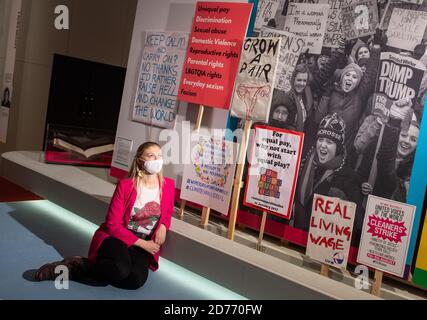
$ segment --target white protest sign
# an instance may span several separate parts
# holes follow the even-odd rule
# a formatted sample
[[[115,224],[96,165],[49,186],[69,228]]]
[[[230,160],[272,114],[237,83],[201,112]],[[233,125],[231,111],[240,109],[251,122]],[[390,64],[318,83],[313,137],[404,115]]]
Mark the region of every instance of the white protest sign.
[[[188,41],[188,34],[171,32],[147,32],[140,70],[138,80],[136,96],[134,105],[132,109],[132,120],[164,128],[173,128],[175,124],[177,109],[177,98],[179,82],[181,77]]]
[[[309,53],[314,54],[320,54],[324,40],[330,5],[326,4],[289,3],[287,15],[285,24],[284,31],[290,32],[304,39],[306,43],[305,49],[309,49]]]
[[[325,35],[323,46],[328,47],[339,48],[338,42],[342,34],[342,7],[346,0],[319,0],[319,4],[329,4],[330,8]]]
[[[338,198],[314,194],[312,212],[308,238],[306,255],[313,259],[325,264],[342,269],[346,268],[348,259],[356,208],[356,203],[345,201]]]
[[[427,24],[427,12],[421,11],[394,8],[391,17],[386,34],[388,39],[387,45],[401,49],[413,51],[416,45],[421,43],[422,41]]]
[[[416,207],[411,205],[371,195],[369,195],[366,209],[361,241],[359,247],[357,262],[396,276],[400,277],[404,276],[410,238],[412,230]]]
[[[375,34],[379,21],[378,12],[377,1],[373,0],[362,0],[346,4],[342,8],[342,21],[343,33],[346,39],[350,40],[351,39],[361,38],[362,37]]]
[[[267,122],[269,117],[270,108],[273,91],[281,46],[281,38],[250,37],[245,39],[243,47],[231,105],[231,115],[242,119],[249,120]]]
[[[290,219],[299,167],[304,134],[300,132],[296,132],[274,128],[262,125],[256,125],[247,180],[244,198],[245,205]]]
[[[184,170],[180,197],[185,200],[196,203],[203,206],[217,211],[227,216],[229,207],[236,164],[238,145],[229,141],[225,141],[223,137],[199,135],[198,141],[192,142],[191,147],[192,163],[184,166]]]
[[[282,91],[289,92],[291,89],[291,80],[293,73],[298,61],[300,54],[305,45],[305,41],[301,38],[291,33],[283,31],[280,31],[266,27],[262,27],[260,31],[260,37],[282,37],[281,46],[278,68],[277,67],[276,78],[274,88]]]
[[[280,2],[279,0],[259,0],[255,23],[254,28],[254,30],[258,30],[262,27],[267,25],[270,20],[273,19],[279,6]]]

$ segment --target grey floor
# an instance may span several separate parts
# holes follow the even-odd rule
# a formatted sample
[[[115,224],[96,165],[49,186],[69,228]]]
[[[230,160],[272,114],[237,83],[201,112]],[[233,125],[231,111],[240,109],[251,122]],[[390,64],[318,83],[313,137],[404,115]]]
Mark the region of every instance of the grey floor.
[[[91,237],[97,226],[68,211],[46,200],[10,203],[0,203],[0,299],[124,299],[128,300],[137,299],[145,300],[152,299],[200,300],[209,299],[245,299],[243,297],[164,259],[160,260],[160,270],[154,273],[150,272],[148,280],[144,287],[135,291],[122,290],[109,286],[99,286],[70,282],[69,290],[59,290],[55,288],[54,282],[36,282],[32,280],[37,268],[47,262],[59,260],[63,257],[75,255],[86,255],[90,243]]]

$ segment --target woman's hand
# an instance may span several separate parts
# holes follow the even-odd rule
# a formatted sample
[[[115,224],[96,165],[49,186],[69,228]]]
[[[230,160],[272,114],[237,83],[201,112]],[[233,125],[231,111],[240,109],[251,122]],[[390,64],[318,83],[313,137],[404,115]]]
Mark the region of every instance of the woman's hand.
[[[160,249],[160,245],[151,240],[150,241],[146,241],[141,239],[134,244],[137,246],[143,249],[149,253],[153,255],[157,253]]]
[[[362,194],[366,196],[367,195],[372,194],[373,190],[373,186],[370,183],[366,182],[364,184],[363,182],[361,187],[362,191]]]
[[[166,239],[166,228],[164,224],[161,224],[156,233],[154,237],[154,242],[160,246],[163,245]]]

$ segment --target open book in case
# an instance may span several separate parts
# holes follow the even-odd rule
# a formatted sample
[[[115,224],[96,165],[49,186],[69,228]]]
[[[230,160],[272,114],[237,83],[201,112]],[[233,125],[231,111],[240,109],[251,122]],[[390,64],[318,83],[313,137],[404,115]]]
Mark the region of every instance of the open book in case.
[[[102,130],[50,124],[47,127],[45,151],[45,162],[50,163],[106,167],[110,167],[114,148],[115,135],[111,132]]]

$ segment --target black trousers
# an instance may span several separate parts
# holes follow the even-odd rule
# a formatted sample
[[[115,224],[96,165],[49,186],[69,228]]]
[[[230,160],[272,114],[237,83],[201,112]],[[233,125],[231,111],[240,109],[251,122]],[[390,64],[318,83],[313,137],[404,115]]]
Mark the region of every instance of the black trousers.
[[[93,267],[92,271],[97,279],[108,282],[110,284],[116,287],[124,289],[137,289],[143,286],[148,278],[149,268],[149,253],[138,247],[132,246],[128,248],[126,244],[116,238],[110,237],[103,241],[97,255],[96,263]]]

